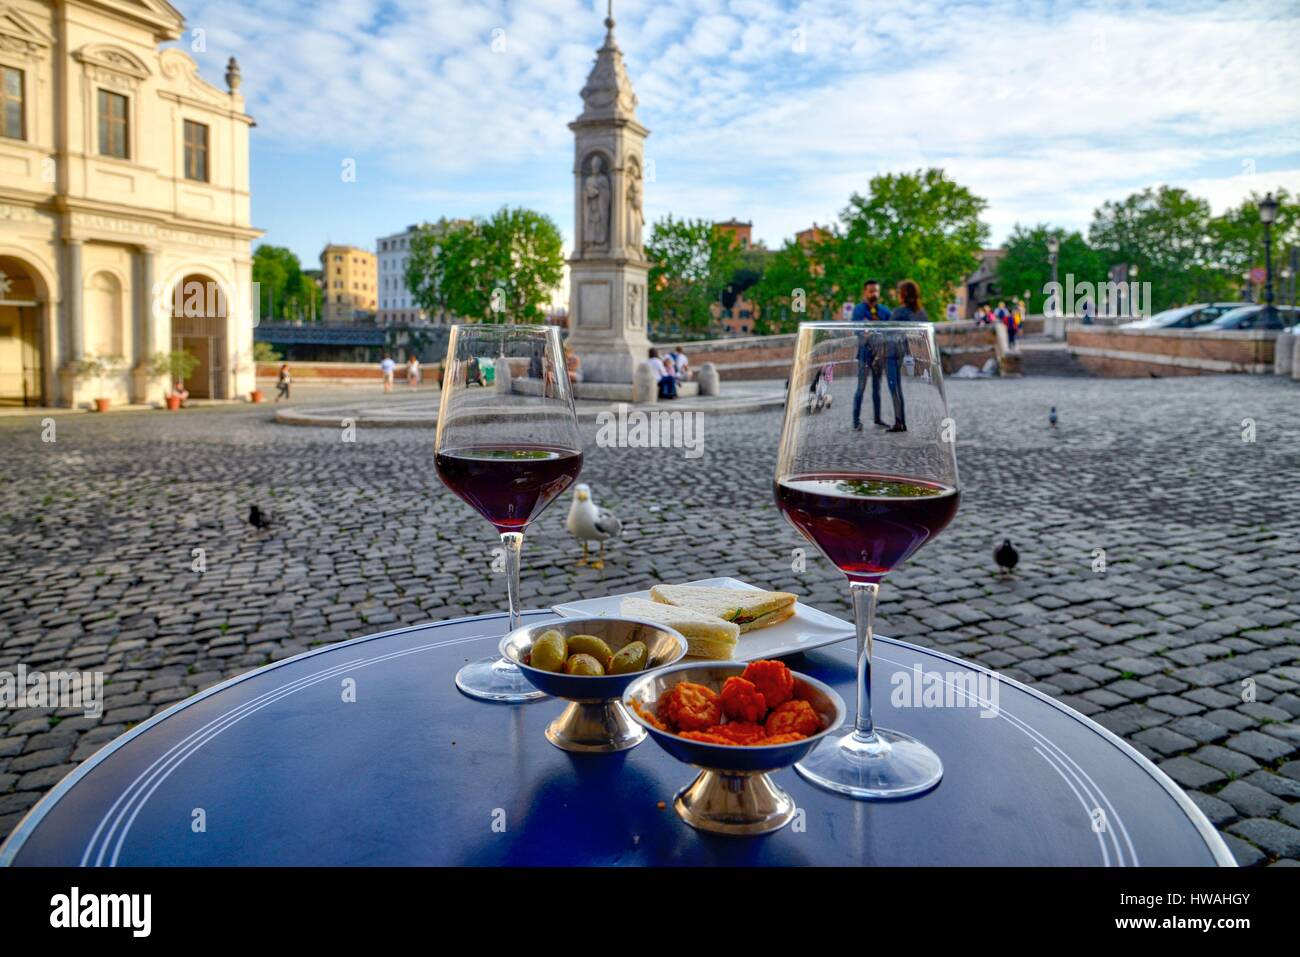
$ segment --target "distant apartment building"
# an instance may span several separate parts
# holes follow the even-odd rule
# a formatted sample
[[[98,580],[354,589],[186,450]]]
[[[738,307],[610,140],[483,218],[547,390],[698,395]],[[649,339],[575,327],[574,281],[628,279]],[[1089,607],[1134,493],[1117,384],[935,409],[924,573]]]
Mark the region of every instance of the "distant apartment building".
[[[735,246],[740,249],[749,249],[752,245],[752,222],[744,222],[734,219],[713,224],[715,231],[731,237]]]
[[[958,318],[970,318],[979,306],[996,305],[998,298],[1011,298],[1019,294],[1015,292],[1007,293],[999,289],[997,282],[1000,263],[1007,253],[1005,248],[981,250],[979,266],[955,292]]]
[[[799,245],[804,247],[821,242],[829,238],[831,234],[826,228],[820,226],[814,222],[811,228],[800,231],[795,234],[795,238]]]
[[[383,325],[421,323],[428,321],[427,313],[414,301],[405,280],[405,275],[410,253],[410,242],[420,226],[411,225],[401,232],[379,238],[376,243],[378,263],[378,322]]]
[[[327,322],[345,322],[373,318],[377,312],[378,275],[376,255],[359,247],[332,244],[326,246],[321,254],[323,293],[323,319]]]

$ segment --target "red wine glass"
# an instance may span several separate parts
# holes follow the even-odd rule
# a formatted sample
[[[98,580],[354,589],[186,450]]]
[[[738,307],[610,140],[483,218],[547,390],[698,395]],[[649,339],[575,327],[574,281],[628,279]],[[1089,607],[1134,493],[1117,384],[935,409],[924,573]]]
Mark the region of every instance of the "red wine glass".
[[[525,530],[578,476],[584,459],[559,327],[483,324],[453,325],[445,361],[435,449],[435,467],[442,482],[492,524],[500,535],[507,585],[510,632],[518,627],[520,554]],[[457,688],[472,697],[495,702],[516,703],[544,697],[509,660],[495,656],[465,665],[456,676]]]
[[[857,715],[854,726],[830,735],[795,768],[805,779],[822,788],[859,799],[887,799],[919,794],[939,784],[943,764],[933,750],[906,734],[873,726],[871,710],[871,666],[873,617],[881,579],[949,525],[960,503],[953,429],[944,392],[939,354],[930,322],[804,322],[799,327],[775,475],[775,501],[789,522],[838,568],[849,580],[857,634]],[[868,419],[862,406],[869,401],[873,415]]]

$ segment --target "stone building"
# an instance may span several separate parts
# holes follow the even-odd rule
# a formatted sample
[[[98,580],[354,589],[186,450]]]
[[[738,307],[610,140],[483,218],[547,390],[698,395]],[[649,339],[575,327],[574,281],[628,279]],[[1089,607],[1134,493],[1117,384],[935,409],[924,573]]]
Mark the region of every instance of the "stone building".
[[[362,248],[347,245],[329,244],[321,252],[323,292],[323,317],[326,322],[348,322],[375,318],[378,306],[378,268],[376,255]]]
[[[167,383],[149,374],[149,357],[179,347],[194,353],[201,364],[186,384],[193,396],[231,398],[254,388],[250,242],[261,234],[250,226],[248,140],[252,119],[244,111],[238,66],[231,59],[224,91],[200,78],[196,62],[181,49],[158,47],[185,34],[184,17],[164,0],[0,0],[0,326],[0,404],[80,405],[97,396],[116,401],[158,401]],[[86,379],[83,358],[114,357],[111,371],[100,380]]]
[[[739,249],[749,249],[752,244],[752,221],[744,222],[733,218],[727,221],[714,223],[713,227],[716,232],[729,236],[732,240],[734,246]]]
[[[405,273],[410,254],[410,240],[420,227],[411,224],[402,232],[379,238],[376,245],[378,270],[378,320],[381,325],[422,323],[427,321],[427,313],[413,300],[405,279]]]

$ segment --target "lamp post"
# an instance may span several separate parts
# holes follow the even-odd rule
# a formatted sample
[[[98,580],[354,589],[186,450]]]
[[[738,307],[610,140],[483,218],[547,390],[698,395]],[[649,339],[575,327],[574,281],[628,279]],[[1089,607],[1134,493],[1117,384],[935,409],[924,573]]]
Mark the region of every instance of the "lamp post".
[[[1049,253],[1048,260],[1051,267],[1051,283],[1056,284],[1058,280],[1058,258],[1060,243],[1058,236],[1053,235],[1048,237],[1046,245]]]
[[[1277,318],[1274,303],[1273,278],[1271,254],[1271,228],[1276,218],[1279,203],[1269,192],[1259,204],[1260,219],[1264,226],[1265,238],[1265,304],[1263,312],[1263,327],[1267,328],[1273,325]]]

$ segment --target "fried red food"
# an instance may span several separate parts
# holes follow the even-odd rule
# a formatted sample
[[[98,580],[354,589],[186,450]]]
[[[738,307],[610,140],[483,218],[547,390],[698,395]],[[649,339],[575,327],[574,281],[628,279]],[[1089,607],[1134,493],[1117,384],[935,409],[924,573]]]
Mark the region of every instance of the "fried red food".
[[[633,708],[640,717],[652,726],[659,730],[669,732],[672,730],[654,714],[646,708],[636,699],[632,699],[631,702]]]
[[[723,736],[706,731],[685,731],[680,733],[679,737],[706,743],[722,745],[734,745],[737,743]]]
[[[752,662],[746,667],[741,677],[755,685],[758,691],[762,694],[768,708],[775,709],[792,699],[794,688],[793,676],[788,667],[782,662],[774,660],[762,660]]]
[[[668,691],[659,699],[657,714],[660,719],[679,732],[700,731],[722,722],[722,710],[719,696],[708,687],[690,682],[681,682]]]
[[[820,719],[816,712],[808,702],[799,700],[786,701],[768,716],[765,727],[769,737],[791,733],[809,736],[820,731]]]
[[[735,721],[707,728],[705,733],[712,734],[727,739],[727,743],[737,745],[752,745],[758,743],[767,736],[766,729],[760,724],[752,722]]]
[[[768,746],[794,742],[807,739],[808,735],[791,732],[768,736],[752,743],[759,746]]]
[[[761,722],[766,714],[768,707],[764,696],[753,683],[741,677],[733,676],[726,679],[720,695],[722,711],[728,718],[738,722]]]

